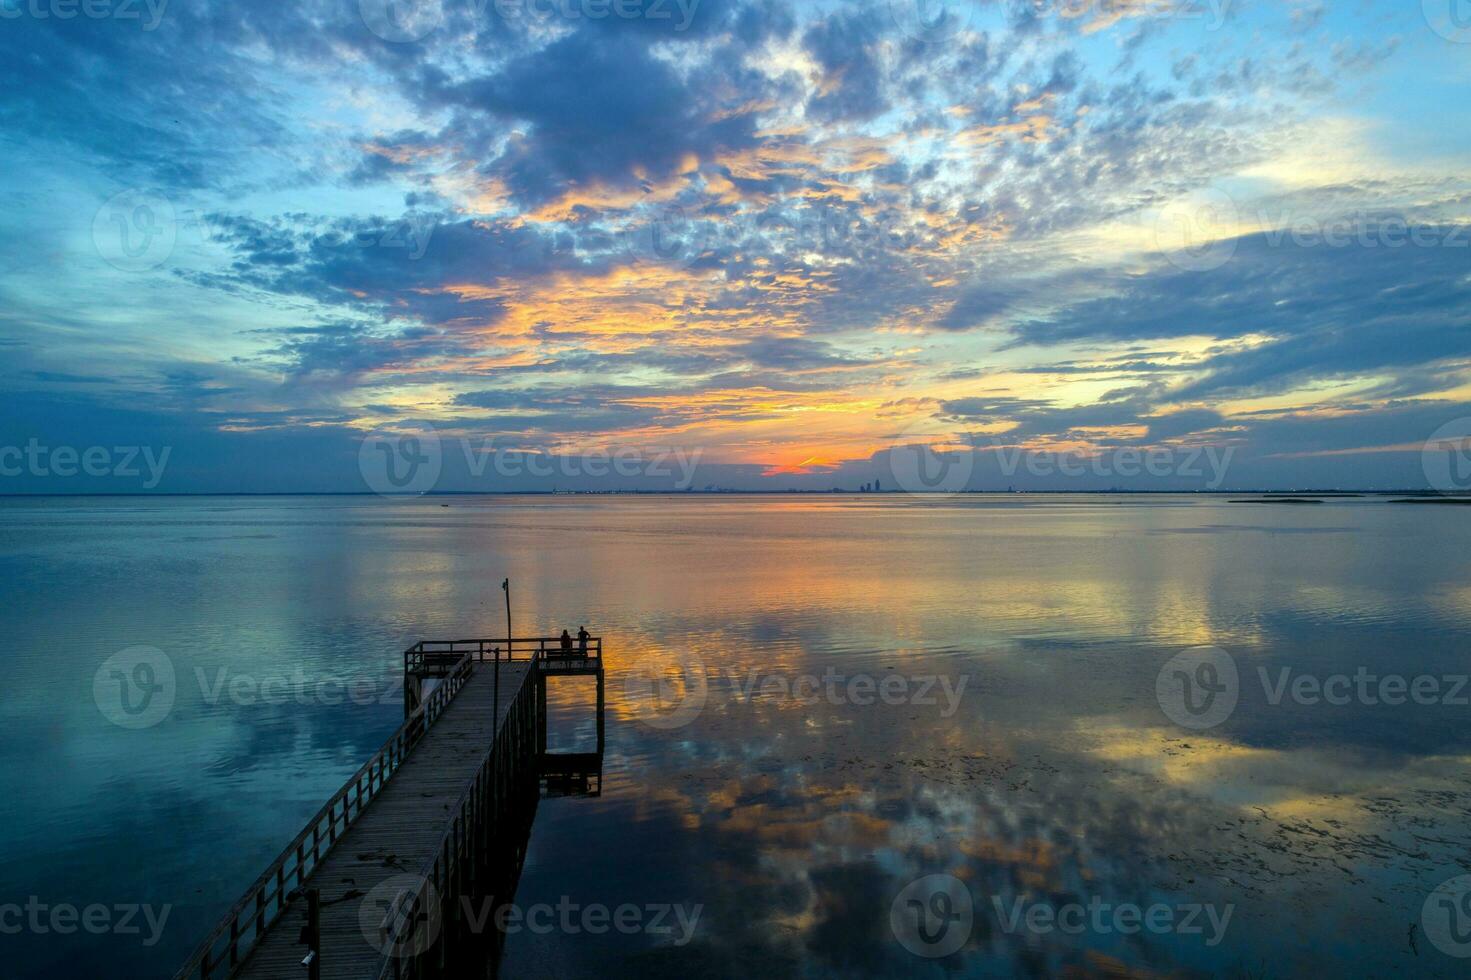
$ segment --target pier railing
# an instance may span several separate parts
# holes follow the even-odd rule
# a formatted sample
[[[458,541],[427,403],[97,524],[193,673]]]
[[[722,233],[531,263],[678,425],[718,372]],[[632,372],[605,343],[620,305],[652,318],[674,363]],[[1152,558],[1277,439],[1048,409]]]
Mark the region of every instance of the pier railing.
[[[554,660],[566,657],[574,659],[602,660],[602,636],[589,636],[585,650],[577,638],[573,636],[570,654],[563,652],[560,636],[553,637],[483,638],[455,640],[421,641],[404,652],[405,672],[422,675],[436,675],[448,665],[454,664],[467,655],[482,663]]]
[[[234,905],[175,976],[175,980],[207,979],[232,973],[267,930],[285,911],[294,894],[325,854],[383,788],[417,742],[425,734],[471,677],[477,659],[464,652],[445,670],[443,681],[377,751],[336,793]]]

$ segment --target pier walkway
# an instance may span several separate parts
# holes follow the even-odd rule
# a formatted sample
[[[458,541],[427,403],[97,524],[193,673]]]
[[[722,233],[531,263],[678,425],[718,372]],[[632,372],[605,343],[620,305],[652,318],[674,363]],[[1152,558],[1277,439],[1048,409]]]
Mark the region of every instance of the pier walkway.
[[[176,975],[176,980],[234,977],[363,980],[443,974],[468,947],[483,948],[497,939],[465,912],[510,900],[520,871],[544,767],[554,776],[564,770],[545,751],[545,686],[548,676],[593,675],[598,686],[598,767],[601,763],[603,680],[600,637],[565,657],[554,638],[423,642],[405,652],[405,721],[381,749],[348,781],[242,897]],[[439,681],[425,697],[425,681]],[[592,757],[578,756],[580,768]]]

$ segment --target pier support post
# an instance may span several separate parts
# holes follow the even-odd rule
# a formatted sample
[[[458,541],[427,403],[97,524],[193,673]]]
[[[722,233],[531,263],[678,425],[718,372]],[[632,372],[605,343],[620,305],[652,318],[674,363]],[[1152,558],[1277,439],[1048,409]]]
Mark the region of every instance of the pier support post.
[[[546,693],[547,677],[539,671],[535,680],[537,690],[536,733],[536,750],[539,755],[546,753],[547,737],[547,724]]]
[[[605,676],[601,667],[596,673],[596,751],[600,757],[604,752],[604,714],[605,692]]]

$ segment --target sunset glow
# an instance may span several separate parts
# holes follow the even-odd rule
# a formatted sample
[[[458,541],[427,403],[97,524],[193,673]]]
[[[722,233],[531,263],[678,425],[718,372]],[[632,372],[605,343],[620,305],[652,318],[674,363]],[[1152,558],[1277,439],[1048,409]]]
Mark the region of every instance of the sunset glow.
[[[80,420],[116,413],[122,430],[168,430],[179,459],[232,460],[233,472],[176,466],[177,489],[358,488],[356,445],[379,427],[424,426],[491,446],[572,455],[665,445],[698,452],[709,483],[756,488],[861,480],[904,441],[1091,453],[1123,448],[1232,446],[1242,485],[1414,485],[1425,438],[1468,410],[1467,46],[1449,42],[1415,5],[1375,10],[1308,4],[953,4],[943,32],[902,4],[703,2],[671,7],[673,19],[564,17],[442,0],[403,24],[365,3],[174,4],[152,29],[88,19],[6,21],[7,131],[27,136],[3,146],[4,364],[13,413],[48,442],[78,441]],[[297,484],[262,471],[282,451],[306,461]],[[496,488],[450,473],[443,488]]]

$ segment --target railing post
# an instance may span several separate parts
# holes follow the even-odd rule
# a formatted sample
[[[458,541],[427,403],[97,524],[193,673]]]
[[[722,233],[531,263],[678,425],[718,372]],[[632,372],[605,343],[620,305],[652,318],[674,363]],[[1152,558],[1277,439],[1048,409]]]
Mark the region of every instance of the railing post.
[[[418,675],[406,672],[404,679],[404,717],[406,721],[422,703],[422,679]]]

